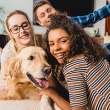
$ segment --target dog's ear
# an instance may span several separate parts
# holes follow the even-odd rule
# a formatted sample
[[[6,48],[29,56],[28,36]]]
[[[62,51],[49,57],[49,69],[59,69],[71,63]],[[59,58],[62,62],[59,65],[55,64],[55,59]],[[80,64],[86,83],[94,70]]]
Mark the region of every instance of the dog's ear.
[[[17,78],[17,77],[21,72],[20,60],[17,58],[12,58],[9,63],[8,68],[8,73],[11,78]]]

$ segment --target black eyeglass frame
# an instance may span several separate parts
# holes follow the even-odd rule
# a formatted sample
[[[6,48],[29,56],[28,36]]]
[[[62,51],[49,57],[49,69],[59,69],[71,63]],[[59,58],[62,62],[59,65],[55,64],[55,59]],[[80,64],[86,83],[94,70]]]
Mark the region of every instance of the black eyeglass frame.
[[[10,31],[14,34],[16,34],[20,32],[20,27],[22,27],[23,30],[27,30],[31,27],[31,23],[29,22],[24,22],[24,23],[23,22],[21,26],[18,26],[19,28],[19,32],[13,33],[12,28],[15,28],[13,27],[8,30]],[[25,23],[29,23],[29,28],[25,29],[23,28],[23,24]]]

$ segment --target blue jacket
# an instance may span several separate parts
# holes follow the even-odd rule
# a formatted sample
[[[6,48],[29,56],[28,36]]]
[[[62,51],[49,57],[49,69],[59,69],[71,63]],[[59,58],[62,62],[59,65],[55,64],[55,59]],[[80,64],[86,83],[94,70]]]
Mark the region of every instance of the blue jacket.
[[[105,18],[110,15],[110,4],[107,5],[94,12],[87,15],[82,16],[78,16],[74,17],[68,16],[72,22],[73,21],[75,23],[82,25],[83,27],[87,27],[103,19],[104,18]]]

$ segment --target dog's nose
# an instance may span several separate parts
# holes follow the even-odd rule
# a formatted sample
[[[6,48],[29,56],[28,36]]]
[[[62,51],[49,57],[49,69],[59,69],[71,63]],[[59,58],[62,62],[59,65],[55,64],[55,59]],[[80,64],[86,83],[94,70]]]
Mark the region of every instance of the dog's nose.
[[[43,68],[43,72],[47,73],[45,74],[50,74],[51,72],[51,66],[44,66]]]

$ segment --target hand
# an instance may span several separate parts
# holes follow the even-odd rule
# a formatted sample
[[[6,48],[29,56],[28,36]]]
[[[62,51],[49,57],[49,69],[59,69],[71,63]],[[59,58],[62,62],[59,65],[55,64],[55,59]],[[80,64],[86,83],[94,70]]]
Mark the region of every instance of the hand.
[[[39,89],[38,92],[40,97],[42,97],[42,95],[46,95],[50,97],[56,93],[58,92],[53,88],[51,87],[44,89]]]
[[[7,77],[5,77],[1,79],[0,84],[0,89],[2,89],[6,90],[7,89],[6,78]]]
[[[106,64],[110,67],[110,64],[109,63],[106,59],[104,60]]]
[[[0,89],[7,90],[8,90],[7,87],[7,80],[11,79],[10,78],[9,76],[5,76],[1,79],[0,84]]]
[[[65,81],[60,81],[60,75],[58,75],[57,79],[62,86],[65,87],[66,81],[64,80]]]
[[[50,97],[57,105],[59,107],[63,110],[71,110],[70,103],[61,96],[56,90],[57,89],[55,89],[51,87],[44,89],[39,89],[38,91],[40,98],[42,95],[46,95]]]

